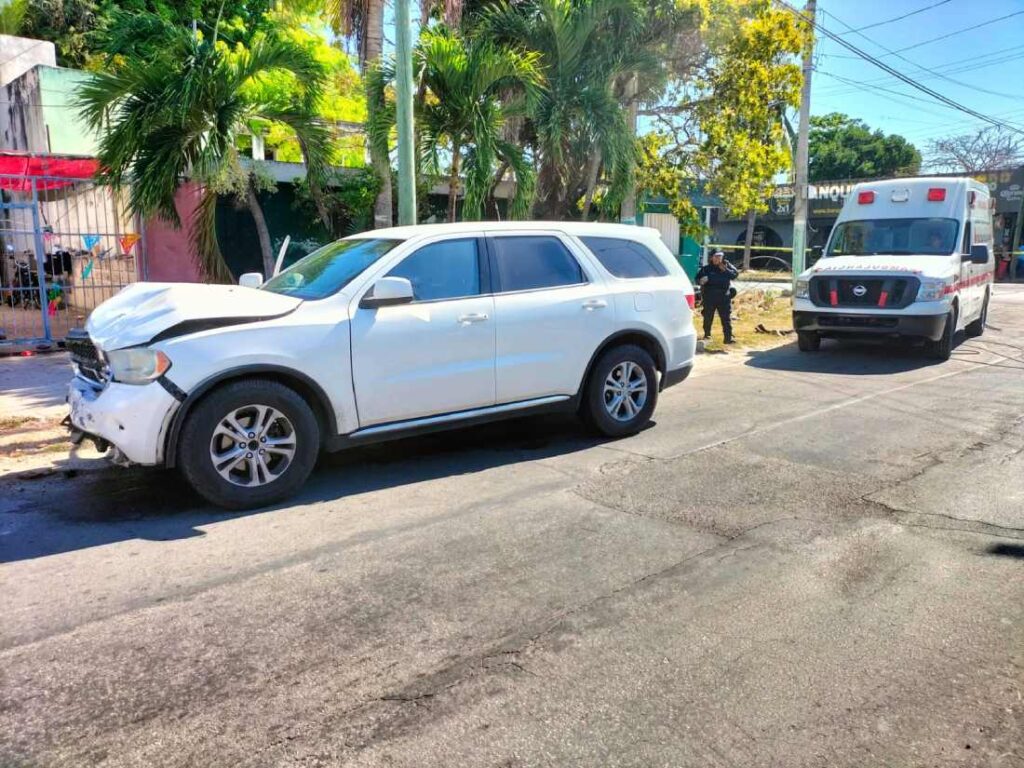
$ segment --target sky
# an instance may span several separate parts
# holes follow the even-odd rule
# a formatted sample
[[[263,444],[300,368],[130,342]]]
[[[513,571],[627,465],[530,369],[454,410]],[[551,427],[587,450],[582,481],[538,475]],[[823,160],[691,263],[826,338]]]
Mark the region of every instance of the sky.
[[[820,0],[818,24],[918,82],[973,110],[1024,130],[1024,0]],[[816,115],[839,111],[863,120],[871,127],[903,135],[926,154],[928,140],[977,130],[984,122],[945,106],[821,35],[818,39],[812,83],[811,112]],[[878,24],[920,10],[907,18]],[[849,30],[879,24],[856,33]],[[933,42],[927,41],[946,35],[951,37]]]

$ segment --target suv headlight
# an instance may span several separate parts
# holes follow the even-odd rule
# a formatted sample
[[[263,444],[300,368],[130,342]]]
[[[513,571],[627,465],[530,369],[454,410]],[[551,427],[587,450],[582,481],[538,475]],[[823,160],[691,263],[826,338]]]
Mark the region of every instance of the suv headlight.
[[[943,299],[952,285],[952,280],[926,279],[921,281],[921,283],[917,296],[917,301],[937,301]]]
[[[809,279],[797,279],[795,284],[794,295],[795,298],[808,298],[809,294]]]
[[[114,380],[121,383],[130,384],[144,384],[156,379],[166,372],[171,366],[171,361],[164,352],[144,348],[131,348],[106,352],[105,356]]]

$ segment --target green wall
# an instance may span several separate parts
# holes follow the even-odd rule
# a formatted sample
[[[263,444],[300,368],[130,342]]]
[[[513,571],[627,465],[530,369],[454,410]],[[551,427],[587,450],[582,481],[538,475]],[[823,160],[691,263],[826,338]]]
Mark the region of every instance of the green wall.
[[[43,118],[49,133],[50,152],[57,154],[88,155],[95,156],[97,152],[97,143],[95,135],[88,131],[79,117],[74,103],[77,88],[88,79],[89,73],[78,70],[45,66],[40,66],[39,71],[41,102],[43,106]]]

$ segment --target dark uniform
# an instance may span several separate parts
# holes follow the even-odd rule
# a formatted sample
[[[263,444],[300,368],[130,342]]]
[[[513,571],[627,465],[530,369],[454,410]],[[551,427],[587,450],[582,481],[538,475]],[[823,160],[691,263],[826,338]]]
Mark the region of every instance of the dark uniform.
[[[715,311],[719,315],[727,344],[732,340],[730,282],[738,276],[737,269],[723,259],[719,267],[709,263],[699,270],[696,277],[697,283],[701,284],[703,277],[708,279],[702,285],[703,321],[704,337],[710,337]]]

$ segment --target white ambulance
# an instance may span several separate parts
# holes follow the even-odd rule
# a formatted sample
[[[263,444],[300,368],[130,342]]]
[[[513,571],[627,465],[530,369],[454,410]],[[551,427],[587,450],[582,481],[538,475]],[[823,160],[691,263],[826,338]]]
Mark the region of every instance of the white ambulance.
[[[943,177],[897,179],[856,184],[845,202],[820,261],[797,277],[793,305],[793,321],[801,351],[817,351],[823,338],[906,337],[924,340],[933,357],[949,359],[957,332],[979,337],[984,331],[994,270],[992,214],[988,187],[972,179]]]

